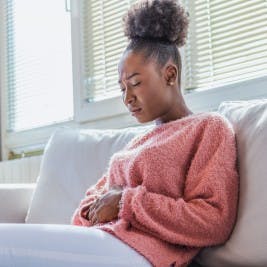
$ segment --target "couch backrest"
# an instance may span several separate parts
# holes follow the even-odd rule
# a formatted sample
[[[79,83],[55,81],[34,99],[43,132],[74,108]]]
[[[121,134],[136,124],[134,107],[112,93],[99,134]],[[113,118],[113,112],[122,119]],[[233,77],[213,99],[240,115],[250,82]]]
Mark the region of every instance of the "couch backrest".
[[[263,100],[223,102],[217,111],[227,117],[232,124],[236,133],[238,153],[238,164],[240,176],[240,195],[238,215],[236,225],[228,242],[222,246],[204,249],[197,259],[205,267],[233,267],[248,266],[259,267],[267,266],[267,232],[266,228],[267,214],[267,196],[266,192],[267,184],[267,99]],[[154,126],[147,126],[116,130],[76,130],[68,128],[60,128],[51,137],[46,147],[36,188],[26,220],[27,223],[48,223],[69,224],[71,216],[78,205],[88,187],[96,182],[106,170],[110,156],[123,147],[133,137],[148,130]]]
[[[266,192],[267,188],[267,99],[261,100],[239,101],[231,101],[222,103],[219,107],[219,112],[229,119],[232,124],[236,134],[238,154],[238,166],[240,178],[239,206],[236,224],[231,236],[225,245],[203,250],[198,259],[200,263],[205,266],[210,267],[267,267],[267,196]]]

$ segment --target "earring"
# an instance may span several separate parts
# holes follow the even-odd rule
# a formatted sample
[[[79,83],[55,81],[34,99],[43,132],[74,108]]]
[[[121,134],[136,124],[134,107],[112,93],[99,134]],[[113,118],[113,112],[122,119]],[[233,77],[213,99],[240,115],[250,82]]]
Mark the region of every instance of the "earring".
[[[172,82],[167,83],[172,86],[173,85],[175,84]]]

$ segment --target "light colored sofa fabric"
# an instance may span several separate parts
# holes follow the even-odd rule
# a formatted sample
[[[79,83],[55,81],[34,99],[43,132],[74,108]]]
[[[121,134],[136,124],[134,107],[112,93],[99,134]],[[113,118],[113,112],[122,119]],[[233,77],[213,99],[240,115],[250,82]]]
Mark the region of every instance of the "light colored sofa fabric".
[[[14,223],[24,223],[27,212],[31,202],[31,198],[36,185],[34,184],[0,184],[0,223],[7,223],[5,222]]]
[[[236,134],[238,150],[238,163],[240,178],[240,186],[238,216],[236,224],[232,234],[228,242],[223,246],[215,248],[205,249],[199,257],[199,262],[208,267],[267,267],[267,99],[263,100],[235,101],[222,103],[218,111],[229,119],[233,126]]]
[[[143,127],[123,129],[121,130],[81,130],[64,127],[57,130],[51,137],[45,149],[40,169],[40,174],[37,182],[37,186],[26,219],[26,223],[69,224],[72,215],[75,209],[84,195],[87,188],[96,183],[106,169],[110,158],[115,152],[121,149],[135,136],[149,129],[152,126],[143,126]]]
[[[207,267],[267,267],[267,231],[265,226],[267,219],[267,140],[267,99],[264,100],[224,102],[220,106],[218,112],[226,116],[232,123],[236,133],[238,149],[238,164],[240,176],[240,197],[237,221],[230,239],[222,246],[204,249],[197,258],[198,262]],[[75,130],[66,128],[58,129],[50,139],[46,147],[37,184],[26,220],[27,223],[42,223],[69,224],[71,216],[89,186],[95,183],[106,169],[110,156],[121,148],[133,137],[150,129],[151,126],[118,130],[99,131],[95,130]]]

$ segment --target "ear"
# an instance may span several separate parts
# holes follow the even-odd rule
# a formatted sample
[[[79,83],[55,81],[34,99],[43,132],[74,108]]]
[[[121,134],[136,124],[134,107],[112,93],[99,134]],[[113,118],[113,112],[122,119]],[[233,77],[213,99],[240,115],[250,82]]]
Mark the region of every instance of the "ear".
[[[176,83],[178,74],[178,70],[176,66],[175,65],[170,63],[171,64],[166,65],[164,72],[164,77],[166,81],[166,84],[169,85],[174,85]]]

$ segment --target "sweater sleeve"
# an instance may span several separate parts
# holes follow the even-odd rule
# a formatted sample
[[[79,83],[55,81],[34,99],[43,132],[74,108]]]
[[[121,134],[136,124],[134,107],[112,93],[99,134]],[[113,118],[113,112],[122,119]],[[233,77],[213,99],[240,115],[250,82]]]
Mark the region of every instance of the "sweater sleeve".
[[[216,120],[208,126],[198,144],[196,152],[192,158],[191,163],[185,178],[184,192],[183,197],[175,199],[168,196],[147,191],[145,187],[141,185],[137,187],[125,189],[122,196],[119,218],[126,220],[134,227],[173,244],[197,247],[201,247],[220,244],[226,241],[230,234],[235,223],[238,195],[238,174],[236,168],[236,146],[234,133],[230,127],[224,122]]]
[[[107,190],[107,179],[105,175],[104,175],[97,183],[89,188],[86,192],[84,199],[82,199],[78,207],[75,211],[71,219],[71,224],[75,225],[88,226],[92,226],[92,224],[86,217],[91,204],[101,195],[105,193]]]

